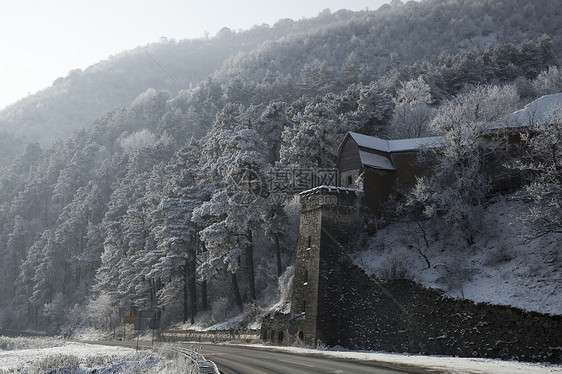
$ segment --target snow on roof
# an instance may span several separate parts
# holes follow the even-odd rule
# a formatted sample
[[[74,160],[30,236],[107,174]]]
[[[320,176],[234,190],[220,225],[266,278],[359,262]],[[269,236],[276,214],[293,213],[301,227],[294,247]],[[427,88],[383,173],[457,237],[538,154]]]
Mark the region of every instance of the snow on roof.
[[[390,152],[400,152],[431,148],[435,148],[439,147],[443,145],[443,136],[435,136],[437,137],[413,138],[409,139],[405,139],[389,140],[389,144]]]
[[[432,148],[441,146],[443,141],[443,137],[437,136],[438,137],[415,138],[407,139],[387,140],[372,136],[365,135],[353,132],[349,132],[349,134],[355,141],[359,147],[371,149],[389,153],[394,152],[401,152],[418,150],[424,148]]]
[[[368,150],[373,150],[388,153],[399,152],[416,151],[422,149],[442,147],[445,138],[441,136],[418,138],[387,140],[353,132],[349,132],[349,134],[360,148],[360,157],[363,164],[375,168],[385,170],[396,170],[389,157],[372,153]],[[491,130],[505,128],[505,127],[514,128],[525,127],[531,125],[548,123],[550,114],[552,110],[558,108],[562,111],[562,93],[544,96],[528,104],[522,109],[512,113],[508,116],[506,120],[490,123],[487,127]]]
[[[562,110],[562,93],[543,96],[527,105],[524,108],[514,112],[507,117],[505,121],[499,121],[492,123],[487,127],[490,129],[498,129],[507,127],[511,128],[526,127],[532,125],[539,125],[549,123],[549,115],[551,111],[557,109]]]
[[[378,150],[386,152],[389,152],[388,140],[386,140],[372,136],[352,132],[347,133],[353,138],[360,148],[361,147]]]
[[[318,192],[322,190],[327,190],[328,192],[332,192],[334,191],[340,193],[344,192],[347,193],[356,193],[363,192],[360,190],[351,188],[347,188],[336,186],[321,185],[308,190],[303,191],[298,194],[301,195],[305,195]]]
[[[363,165],[371,167],[376,169],[387,170],[397,170],[392,163],[390,159],[386,156],[381,155],[373,153],[363,151],[359,151],[361,161]]]

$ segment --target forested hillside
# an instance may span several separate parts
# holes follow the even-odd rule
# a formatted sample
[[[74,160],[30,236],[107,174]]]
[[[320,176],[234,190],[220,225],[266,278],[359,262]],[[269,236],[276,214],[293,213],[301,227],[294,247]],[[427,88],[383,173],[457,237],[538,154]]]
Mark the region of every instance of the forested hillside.
[[[74,130],[88,124],[103,113],[121,105],[128,106],[135,97],[149,88],[170,91],[174,96],[183,90],[188,91],[197,86],[212,73],[221,67],[226,60],[241,53],[246,53],[256,48],[266,41],[275,40],[293,34],[314,30],[341,20],[345,20],[358,16],[351,12],[341,12],[337,14],[327,14],[323,17],[295,22],[291,20],[281,20],[273,26],[264,25],[256,26],[249,30],[236,32],[224,27],[216,36],[191,40],[177,40],[163,38],[159,42],[140,47],[111,56],[84,70],[77,69],[69,72],[67,76],[56,79],[52,86],[25,98],[0,112],[0,132],[1,136],[0,167],[12,158],[13,153],[23,150],[25,143],[37,140],[43,147],[47,147],[58,138],[65,140],[69,138]]]
[[[1,326],[58,331],[90,326],[102,329],[114,328],[132,308],[162,310],[163,327],[181,321],[211,325],[242,313],[249,323],[282,298],[291,275],[296,236],[297,208],[292,194],[314,186],[314,182],[296,183],[298,173],[333,169],[338,146],[347,131],[395,138],[416,137],[432,134],[458,134],[462,126],[497,121],[540,95],[562,92],[560,65],[562,14],[556,1],[497,1],[429,0],[366,12],[322,12],[317,18],[295,22],[288,20],[238,33],[225,29],[209,40],[167,41],[130,51],[56,81],[53,86],[6,109],[0,115],[0,158],[8,165],[0,170],[0,271]],[[447,215],[446,201],[423,200],[423,196],[450,196],[463,207],[484,206],[491,192],[483,187],[490,181],[477,179],[440,194],[441,181],[452,176],[446,165],[463,165],[464,183],[479,173],[481,144],[453,137],[451,148],[459,159],[443,158],[441,172],[410,197],[409,217],[425,220]],[[560,144],[553,143],[555,158],[549,158],[539,143],[528,153],[503,155],[518,181],[514,187],[534,210],[525,219],[540,226],[546,218],[553,224],[550,233],[561,231],[552,214],[560,187]],[[560,126],[535,129],[547,139]],[[457,209],[456,224],[462,228],[465,211]],[[463,246],[471,248],[470,232],[464,232]],[[420,206],[433,208],[434,216],[420,213]],[[18,153],[19,142],[37,138]],[[479,133],[460,131],[464,135],[480,139]],[[474,196],[461,194],[477,185]]]

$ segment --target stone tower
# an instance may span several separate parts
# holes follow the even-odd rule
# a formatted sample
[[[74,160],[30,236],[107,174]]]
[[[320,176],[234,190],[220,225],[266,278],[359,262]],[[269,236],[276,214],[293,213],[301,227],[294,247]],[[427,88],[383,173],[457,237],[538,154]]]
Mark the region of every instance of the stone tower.
[[[340,258],[346,254],[349,241],[360,226],[356,205],[359,191],[344,188],[322,186],[300,193],[301,212],[295,271],[293,282],[293,291],[289,324],[290,344],[299,341],[315,347],[319,342],[328,345],[338,345],[338,332],[343,316],[343,312],[340,300],[345,282],[345,274],[343,274]]]

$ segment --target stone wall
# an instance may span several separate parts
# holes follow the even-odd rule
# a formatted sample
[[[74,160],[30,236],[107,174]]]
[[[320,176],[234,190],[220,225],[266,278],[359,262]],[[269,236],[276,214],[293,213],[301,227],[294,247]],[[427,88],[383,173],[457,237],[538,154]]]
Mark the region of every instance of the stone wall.
[[[266,315],[263,319],[260,332],[260,336],[263,342],[272,344],[281,345],[289,345],[289,336],[288,329],[290,322],[289,322],[291,318],[290,314],[275,313],[275,314]]]
[[[450,298],[437,290],[425,288],[411,281],[401,280],[382,282],[369,278],[361,269],[347,264],[346,277],[350,286],[342,296],[344,308],[342,312],[346,322],[340,331],[339,345],[352,349],[363,349],[422,354],[496,358],[543,362],[562,363],[562,316],[552,316],[505,306],[501,306]]]
[[[332,306],[338,303],[345,281],[344,273],[342,272],[339,259],[344,249],[341,243],[347,243],[355,231],[361,227],[354,205],[357,201],[357,191],[341,188],[323,186],[302,193],[300,197],[302,206],[293,287],[291,313],[293,332],[288,338],[291,343],[299,342],[308,345],[315,345],[318,340],[329,343],[339,334],[341,320],[338,309]]]
[[[330,346],[338,345],[351,349],[414,353],[419,354],[510,359],[526,361],[562,363],[562,315],[552,316],[513,308],[450,298],[438,290],[428,289],[408,280],[379,281],[366,275],[364,271],[351,263],[347,256],[348,242],[361,224],[356,215],[357,191],[344,189],[320,187],[301,194],[302,211],[293,288],[291,313],[266,316],[262,322],[261,336],[264,341],[282,345],[302,344],[315,347],[318,343]]]

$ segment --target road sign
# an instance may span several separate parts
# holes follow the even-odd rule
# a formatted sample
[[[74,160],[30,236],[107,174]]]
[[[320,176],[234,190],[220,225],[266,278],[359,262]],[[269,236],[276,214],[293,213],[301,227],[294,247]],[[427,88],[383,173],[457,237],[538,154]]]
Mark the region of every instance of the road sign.
[[[292,320],[305,320],[306,318],[306,314],[307,313],[303,312],[299,314],[293,314],[292,316]]]
[[[146,329],[147,321],[145,318],[135,318],[134,323],[134,330],[144,330]]]
[[[135,322],[136,316],[124,316],[123,319],[123,323],[126,324],[134,324]]]
[[[294,335],[296,335],[297,334],[299,330],[297,326],[293,324],[291,324],[288,329],[289,334]]]
[[[160,320],[156,318],[151,318],[148,323],[148,327],[153,330],[158,329],[160,326]]]

